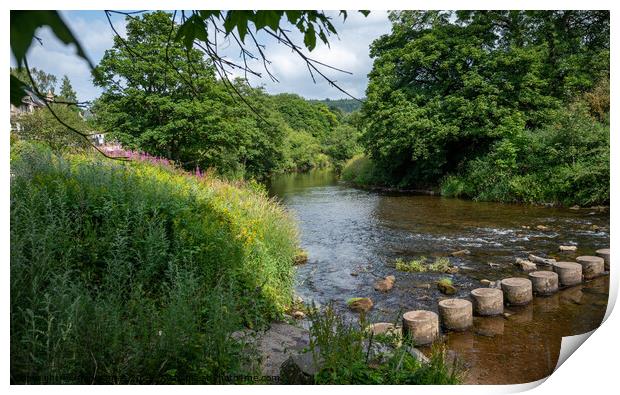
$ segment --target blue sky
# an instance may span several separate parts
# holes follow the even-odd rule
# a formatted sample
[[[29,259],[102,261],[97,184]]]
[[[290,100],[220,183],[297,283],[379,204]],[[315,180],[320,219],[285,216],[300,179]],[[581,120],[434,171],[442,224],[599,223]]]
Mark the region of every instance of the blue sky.
[[[336,11],[329,13],[340,36],[331,38],[329,47],[319,42],[310,55],[321,62],[352,72],[352,75],[326,70],[328,76],[337,80],[339,85],[356,97],[363,97],[367,84],[367,75],[372,66],[372,61],[368,55],[368,48],[374,39],[390,31],[390,24],[385,11],[374,11],[367,17],[352,11],[344,24]],[[265,35],[258,38],[267,45],[266,52],[267,56],[272,62],[272,71],[280,83],[272,82],[263,72],[264,78],[251,77],[250,81],[253,86],[264,85],[269,93],[294,92],[311,99],[340,98],[346,96],[323,81],[313,82],[303,62],[287,48],[279,44]],[[31,66],[40,68],[61,78],[64,74],[69,77],[81,101],[94,99],[100,94],[100,90],[92,85],[89,70],[85,62],[74,55],[73,47],[64,45],[55,38],[48,29],[42,29],[36,34],[41,38],[43,45],[36,43],[29,49],[28,58]],[[82,42],[83,46],[93,62],[98,63],[106,50],[113,45],[113,33],[103,11],[61,11],[62,16]],[[238,59],[238,49],[224,41],[220,46],[220,52],[234,60]],[[113,19],[114,25],[121,35],[125,33],[124,18],[117,14]],[[297,35],[293,38],[298,44],[302,42],[301,36]],[[261,69],[261,64],[257,63],[254,68]]]

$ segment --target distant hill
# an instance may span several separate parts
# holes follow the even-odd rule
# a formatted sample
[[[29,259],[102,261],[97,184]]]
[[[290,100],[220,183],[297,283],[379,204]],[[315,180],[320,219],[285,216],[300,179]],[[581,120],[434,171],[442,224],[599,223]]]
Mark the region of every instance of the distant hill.
[[[350,113],[360,109],[362,103],[356,100],[352,99],[331,99],[327,98],[322,100],[308,100],[311,102],[315,102],[324,104],[330,107],[338,108],[345,113]]]

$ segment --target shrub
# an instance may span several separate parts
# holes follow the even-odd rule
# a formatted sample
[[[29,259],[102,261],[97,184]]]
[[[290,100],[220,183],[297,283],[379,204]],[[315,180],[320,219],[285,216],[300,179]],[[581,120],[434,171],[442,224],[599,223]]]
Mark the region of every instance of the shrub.
[[[469,161],[460,174],[447,176],[443,180],[441,188],[443,196],[466,197],[476,200],[510,202],[537,203],[555,202],[566,205],[578,204],[583,206],[609,203],[610,164],[609,159],[609,124],[597,121],[590,113],[589,103],[579,101],[556,113],[553,122],[543,128],[515,134],[496,143],[488,154]]]
[[[385,179],[382,178],[382,174],[371,159],[363,155],[356,155],[345,164],[342,170],[342,179],[353,183],[357,185],[366,186],[373,186],[385,184]]]
[[[244,370],[244,353],[230,337],[230,333],[243,326],[258,326],[280,315],[292,297],[292,263],[297,247],[296,226],[282,208],[257,189],[223,182],[209,176],[197,177],[166,166],[137,162],[122,163],[85,155],[56,156],[44,148],[22,143],[12,147],[11,175],[11,381],[17,383],[146,383],[172,382],[226,383],[228,375]]]

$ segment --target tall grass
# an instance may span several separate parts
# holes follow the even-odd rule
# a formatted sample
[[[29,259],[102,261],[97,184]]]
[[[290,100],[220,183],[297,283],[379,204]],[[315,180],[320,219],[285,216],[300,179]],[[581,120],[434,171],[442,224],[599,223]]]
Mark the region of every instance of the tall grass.
[[[387,181],[382,173],[378,169],[371,159],[364,155],[356,155],[344,164],[341,175],[343,180],[351,182],[354,184],[362,186],[370,186],[385,185]]]
[[[229,334],[242,326],[259,326],[278,316],[290,301],[292,290],[292,264],[297,246],[296,227],[285,211],[256,186],[226,183],[209,176],[195,177],[168,166],[136,162],[120,163],[86,155],[55,156],[47,149],[17,142],[11,151],[11,381],[15,383],[222,383],[235,373],[244,371],[244,353]]]
[[[459,384],[462,380],[464,371],[459,361],[448,362],[445,350],[438,346],[433,347],[429,363],[424,363],[415,358],[408,350],[412,342],[409,338],[402,339],[395,335],[386,335],[372,336],[369,331],[362,330],[367,325],[363,316],[358,324],[346,322],[344,317],[336,313],[330,304],[324,311],[312,310],[310,316],[312,323],[310,331],[310,347],[315,361],[320,361],[321,368],[314,378],[315,384]],[[373,364],[372,359],[377,358],[370,353],[374,342],[392,346],[391,351],[380,364]]]

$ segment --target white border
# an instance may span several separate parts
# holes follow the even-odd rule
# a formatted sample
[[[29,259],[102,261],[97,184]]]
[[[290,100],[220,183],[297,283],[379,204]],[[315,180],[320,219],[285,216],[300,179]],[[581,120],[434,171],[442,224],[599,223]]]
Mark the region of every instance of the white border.
[[[16,393],[31,392],[60,393],[65,394],[82,393],[86,390],[94,394],[112,391],[138,393],[167,393],[171,390],[198,394],[252,392],[256,394],[286,393],[292,390],[299,394],[307,394],[323,391],[347,393],[375,393],[380,390],[398,393],[457,393],[461,394],[510,393],[523,391],[534,388],[533,393],[541,394],[550,392],[577,393],[607,393],[616,387],[614,380],[617,376],[618,338],[620,331],[619,313],[610,314],[618,292],[618,275],[613,272],[611,276],[610,300],[605,323],[595,331],[583,347],[579,347],[547,380],[527,384],[503,386],[486,386],[424,387],[392,386],[388,388],[373,386],[331,386],[326,388],[273,386],[254,386],[247,388],[240,386],[186,386],[182,387],[144,386],[93,387],[86,389],[81,386],[11,386],[10,390]],[[115,0],[86,2],[73,0],[57,1],[45,0],[13,2],[14,9],[74,9],[193,9],[200,8],[223,9],[336,9],[564,9],[611,9],[612,29],[611,70],[618,64],[616,16],[618,2],[592,0],[587,2],[571,0],[563,1],[515,1],[456,1],[428,0],[405,1],[384,0],[380,2],[364,0],[354,1],[306,1],[293,4],[290,0],[254,1],[229,1],[215,0],[189,1],[183,0],[171,1],[151,0],[121,1]],[[9,151],[8,136],[9,114],[7,110],[3,116],[5,128],[0,150],[2,169],[1,175],[4,192],[1,196],[3,233],[2,244],[4,271],[0,281],[3,291],[2,315],[3,319],[1,364],[4,386],[9,386],[9,215]],[[618,136],[614,129],[611,133],[611,167],[612,181],[611,186],[612,206],[616,207],[618,192],[618,161],[615,156],[618,152]],[[5,65],[10,64],[9,39],[9,1],[3,3],[7,7],[2,14]],[[612,208],[611,213],[610,235],[615,235],[618,228],[618,217]],[[2,79],[4,102],[8,103],[9,84],[7,75]],[[618,113],[615,97],[612,101],[611,118],[615,120]],[[620,251],[620,244],[616,238],[611,238],[611,250]],[[611,79],[612,94],[618,91],[618,84],[614,74]]]

